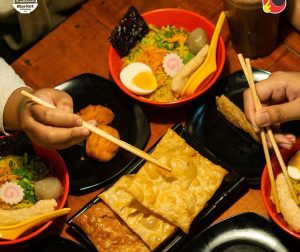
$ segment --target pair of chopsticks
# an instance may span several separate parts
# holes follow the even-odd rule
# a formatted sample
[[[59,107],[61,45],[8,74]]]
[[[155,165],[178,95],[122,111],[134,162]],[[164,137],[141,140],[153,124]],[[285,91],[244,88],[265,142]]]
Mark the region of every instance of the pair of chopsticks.
[[[171,171],[171,168],[161,163],[156,159],[150,156],[150,155],[143,151],[129,144],[128,143],[116,138],[104,131],[92,125],[87,122],[83,121],[81,125],[90,131],[93,132],[102,137],[112,142],[122,148],[134,154],[135,155],[148,161],[168,171]],[[27,97],[33,101],[41,105],[51,109],[56,108],[54,105],[48,103],[33,95],[23,90],[22,89],[21,94]]]
[[[270,178],[271,190],[276,206],[276,210],[279,214],[280,211],[278,195],[275,181],[269,152],[267,144],[266,133],[268,134],[271,143],[276,155],[282,171],[286,179],[288,186],[293,198],[298,205],[299,203],[296,194],[292,185],[292,183],[288,174],[286,166],[280,152],[277,144],[275,140],[274,135],[270,127],[265,127],[261,129],[260,134],[262,141],[264,153],[266,160],[269,177]],[[256,92],[253,76],[251,64],[249,59],[244,59],[243,54],[237,54],[244,73],[248,82],[253,99],[256,111],[262,108],[262,106],[258,96]]]

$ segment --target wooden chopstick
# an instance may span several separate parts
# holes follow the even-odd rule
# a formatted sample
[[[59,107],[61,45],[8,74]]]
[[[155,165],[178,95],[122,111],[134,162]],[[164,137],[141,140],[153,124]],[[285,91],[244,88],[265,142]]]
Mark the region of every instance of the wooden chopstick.
[[[287,169],[284,161],[282,157],[281,153],[277,144],[273,133],[270,127],[266,127],[267,132],[273,148],[277,157],[278,160],[283,173],[286,179],[291,193],[296,203],[299,204],[295,191],[290,178],[287,172]],[[250,82],[251,84],[251,80],[254,88],[256,98],[258,102],[259,108],[260,110],[262,107],[261,103],[257,95],[254,83],[251,65],[249,59],[246,59],[246,64],[248,68],[251,72],[250,78]]]
[[[276,207],[276,212],[280,212],[278,196],[277,192],[276,185],[272,168],[270,156],[267,144],[266,135],[265,129],[263,127],[260,132],[261,139],[262,141],[263,149],[266,161],[270,180],[272,194],[274,197],[274,199]],[[254,80],[252,85],[252,82],[253,78],[251,78],[252,73],[252,69],[251,72],[250,72],[246,65],[245,61],[242,55],[238,53],[238,57],[243,70],[247,80],[252,96],[254,101],[255,109],[258,110],[260,109],[259,103],[260,103],[258,98],[256,94],[255,86],[254,85]]]
[[[285,177],[290,191],[297,205],[298,204],[299,204],[296,194],[289,176],[288,175],[286,166],[274,137],[274,135],[270,127],[266,127],[267,132],[273,148],[277,157],[279,163],[282,171]],[[249,84],[250,88],[254,101],[256,109],[261,109],[262,107],[261,103],[257,95],[255,86],[253,78],[252,70],[251,66],[250,61],[249,59],[246,59],[246,71],[248,72]],[[271,176],[274,178],[272,178],[274,185],[275,183],[272,167],[270,172],[269,175],[271,181]],[[276,187],[276,186],[272,188],[272,192],[276,194],[273,195],[276,197],[277,192]],[[245,62],[242,55],[239,56],[240,61]],[[241,63],[241,64],[243,68],[243,64]],[[268,163],[267,166],[269,167]],[[275,201],[276,203],[276,198]]]
[[[263,127],[260,131],[261,140],[262,140],[263,149],[267,165],[268,172],[271,186],[271,192],[273,196],[276,208],[277,213],[279,213],[280,209],[278,195],[275,181],[272,167],[271,160],[267,144],[266,133],[264,128]],[[243,70],[247,80],[251,93],[253,98],[256,111],[260,109],[261,105],[257,95],[256,96],[256,91],[253,78],[252,77],[252,69],[249,69],[246,65],[245,61],[242,55],[238,53],[238,57]]]
[[[83,120],[82,125],[82,126],[108,140],[114,143],[120,147],[134,154],[139,157],[144,159],[164,169],[170,172],[171,168],[161,163],[156,159],[150,156],[150,155],[143,151],[129,144],[128,143],[116,138],[104,131],[84,121]],[[22,89],[21,94],[29,98],[33,101],[41,105],[51,109],[56,108],[55,106],[44,101],[28,92]]]

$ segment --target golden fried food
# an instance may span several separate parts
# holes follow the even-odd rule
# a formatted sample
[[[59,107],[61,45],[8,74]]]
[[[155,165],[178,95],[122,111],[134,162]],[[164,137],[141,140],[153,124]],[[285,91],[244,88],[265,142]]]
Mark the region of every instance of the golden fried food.
[[[256,141],[260,143],[260,139],[256,132],[254,130],[251,125],[248,121],[243,111],[232,102],[224,95],[221,95],[221,97],[216,96],[216,100],[217,110],[222,113],[227,120],[234,125],[239,128],[250,134],[251,137]]]
[[[100,136],[95,133],[92,133],[88,138],[86,142],[86,152],[88,156],[89,157],[93,159],[97,160],[101,162],[106,162],[111,160],[116,154],[118,152],[119,146],[118,146],[110,141]],[[102,130],[119,139],[119,134],[117,130],[109,126],[105,125],[99,125],[98,128]]]
[[[108,125],[109,124],[114,120],[114,114],[112,110],[104,106],[98,105],[88,105],[88,106],[80,110],[77,114],[81,116],[81,117],[84,121],[95,120],[99,125],[102,124]]]
[[[202,64],[206,58],[206,57],[208,53],[209,45],[205,45],[197,54],[195,57],[194,57],[178,71],[172,80],[171,87],[172,90],[177,97],[181,96],[186,83],[191,76]]]
[[[294,231],[299,233],[300,231],[300,208],[296,203],[293,198],[290,191],[286,180],[282,172],[277,176],[276,181],[276,185],[278,193],[279,202],[280,208],[280,210],[285,220],[288,224]],[[300,185],[298,184],[297,186],[296,181],[293,185],[295,187]]]
[[[143,206],[130,194],[126,192],[123,188],[127,186],[128,181],[136,175],[128,175],[124,176],[110,188],[101,194],[100,196],[109,206],[112,209],[119,215],[134,232],[139,235],[148,246],[153,250],[158,247],[161,243],[173,234],[177,228],[166,220],[160,216],[152,212]]]
[[[132,231],[130,229],[105,203],[99,202],[88,209],[74,219],[73,222],[81,228],[88,236],[95,246],[98,251],[105,252],[146,252],[150,251],[149,249],[137,235]]]
[[[214,194],[220,185],[227,171],[220,166],[216,165],[201,155],[189,145],[178,135],[173,131],[170,128],[150,156],[155,158],[172,169],[170,172],[164,170],[151,163],[147,162],[132,179],[124,180],[124,190],[131,194],[145,207],[169,221],[171,223],[179,227],[186,233],[188,233],[190,225],[194,219],[205,206],[208,201]]]
[[[20,223],[20,222],[25,221],[29,219],[48,212],[54,211],[57,206],[57,203],[55,199],[48,199],[46,200],[40,200],[34,205],[29,207],[11,210],[6,210],[0,209],[0,224],[1,226],[12,225]]]

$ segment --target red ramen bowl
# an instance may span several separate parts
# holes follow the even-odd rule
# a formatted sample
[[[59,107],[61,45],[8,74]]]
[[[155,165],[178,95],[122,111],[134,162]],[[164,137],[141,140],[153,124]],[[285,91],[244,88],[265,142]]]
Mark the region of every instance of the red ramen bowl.
[[[58,209],[63,208],[67,200],[68,195],[69,191],[69,178],[67,169],[65,164],[63,160],[60,156],[56,151],[47,150],[33,144],[33,150],[34,148],[35,155],[40,157],[46,165],[51,167],[53,172],[53,176],[57,177],[61,181],[63,188],[63,193],[58,200]],[[13,240],[0,240],[0,246],[9,245],[15,244],[27,241],[35,237],[41,233],[49,227],[53,222],[53,220],[35,228],[31,231],[25,233],[17,239]],[[1,153],[3,145],[4,140],[11,137],[11,136],[7,137],[0,137],[0,155],[3,156],[6,154]],[[27,153],[26,148],[22,148],[26,151],[23,151]],[[19,148],[19,147],[16,148],[12,147],[13,150]],[[11,143],[6,144],[11,146]],[[14,143],[14,140],[10,142]],[[13,154],[15,153],[10,153]]]
[[[108,64],[111,75],[114,81],[124,93],[137,100],[140,102],[157,107],[176,107],[187,103],[194,100],[206,91],[216,82],[222,71],[225,61],[225,48],[223,39],[220,37],[217,48],[217,70],[205,81],[198,88],[193,95],[174,102],[157,102],[148,100],[129,91],[122,83],[120,79],[120,72],[122,68],[122,60],[112,46],[110,46],[108,54]],[[147,12],[142,15],[145,20],[148,24],[152,24],[159,27],[168,25],[172,25],[176,27],[181,27],[190,32],[199,27],[203,29],[208,35],[209,39],[211,39],[214,31],[215,26],[206,18],[194,12],[181,9],[167,8]]]
[[[290,235],[296,238],[300,239],[300,233],[297,233],[290,228],[286,222],[281,214],[276,212],[276,208],[274,203],[272,202],[270,198],[271,192],[271,187],[267,168],[266,166],[263,171],[262,177],[261,180],[261,190],[263,201],[269,215],[274,222],[283,230]],[[296,143],[292,149],[290,150],[285,149],[281,149],[281,153],[284,161],[287,164],[290,158],[299,150],[300,150],[300,138],[298,138]],[[279,164],[276,156],[272,156],[272,166],[275,178],[281,172],[281,168]]]

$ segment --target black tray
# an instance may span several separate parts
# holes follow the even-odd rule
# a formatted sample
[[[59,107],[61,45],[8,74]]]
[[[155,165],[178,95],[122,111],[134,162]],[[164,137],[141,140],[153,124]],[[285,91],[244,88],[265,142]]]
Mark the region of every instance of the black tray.
[[[284,252],[297,251],[297,246],[299,249],[299,240],[295,239],[284,232],[273,223],[261,216],[255,213],[248,212],[237,215],[221,221],[211,226],[203,231],[195,237],[180,251],[185,252],[260,252]]]
[[[172,237],[159,247],[156,251],[178,251],[178,249],[194,235],[198,233],[206,227],[239,196],[245,191],[246,185],[243,177],[232,170],[232,169],[213,157],[208,155],[189,133],[183,128],[181,124],[177,124],[172,129],[184,139],[185,139],[188,144],[215,163],[220,165],[227,169],[228,173],[225,177],[221,185],[215,194],[210,200],[207,205],[199,214],[195,219],[191,226],[189,235],[186,235],[179,231]],[[75,217],[79,215],[87,209],[102,200],[96,196],[74,215],[66,221],[75,232],[91,249],[95,250],[93,245],[83,231],[75,224],[72,221]],[[136,173],[145,161],[140,159],[133,164],[131,166],[129,173]],[[151,154],[158,142],[147,152]]]
[[[73,99],[74,105],[74,113],[90,104],[97,105],[103,105],[109,107],[114,112],[115,116],[112,126],[118,130],[120,135],[121,139],[140,149],[144,148],[148,140],[150,133],[150,125],[148,119],[139,105],[133,102],[123,93],[116,87],[115,83],[96,75],[90,74],[83,74],[72,79],[56,87],[58,89],[63,90],[69,94]],[[129,163],[134,159],[134,155],[127,151],[120,149],[115,157],[110,162],[102,163],[91,159],[86,155],[85,146],[85,142],[63,150],[59,151],[67,166],[70,178],[70,194],[79,194],[96,188],[108,183],[113,179],[117,177],[130,167]]]

